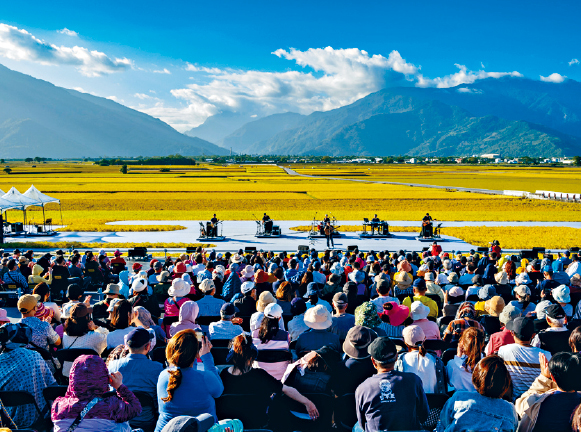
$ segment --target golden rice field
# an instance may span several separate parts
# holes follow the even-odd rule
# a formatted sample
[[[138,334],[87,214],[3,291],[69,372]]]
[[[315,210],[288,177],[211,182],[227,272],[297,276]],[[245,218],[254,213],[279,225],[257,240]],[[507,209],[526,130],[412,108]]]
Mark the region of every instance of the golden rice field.
[[[224,166],[209,164],[170,167],[170,172],[162,173],[154,166],[130,167],[127,175],[120,174],[118,166],[102,167],[83,162],[51,162],[35,165],[9,162],[12,174],[0,173],[0,188],[5,191],[14,186],[23,193],[32,183],[43,192],[60,199],[65,230],[76,231],[157,231],[179,229],[180,225],[106,226],[106,222],[125,220],[208,220],[215,212],[221,220],[251,220],[267,212],[274,220],[308,220],[329,212],[339,220],[359,220],[377,213],[381,219],[418,222],[426,212],[441,221],[581,221],[581,204],[536,200],[454,191],[454,187],[470,187],[534,191],[538,189],[581,193],[581,169],[573,167],[560,168],[494,167],[386,165],[350,165],[342,164],[298,165],[291,167],[301,173],[321,176],[435,184],[449,186],[450,190],[332,180],[324,178],[314,179],[287,175],[282,168],[269,165],[236,165]],[[490,241],[491,231],[478,228],[462,228],[465,238],[477,243],[480,233]],[[522,248],[528,235],[536,245],[546,235],[533,228],[527,235],[523,232],[513,239]],[[54,224],[60,223],[59,206],[51,203],[46,208],[46,218],[52,218]],[[29,208],[28,221],[41,224],[43,216],[39,208]],[[564,232],[555,235],[555,242],[576,241],[574,229],[570,236]],[[21,211],[7,211],[8,221],[22,221]],[[511,241],[511,234],[507,232],[506,244]],[[452,228],[446,228],[446,233],[451,235]]]

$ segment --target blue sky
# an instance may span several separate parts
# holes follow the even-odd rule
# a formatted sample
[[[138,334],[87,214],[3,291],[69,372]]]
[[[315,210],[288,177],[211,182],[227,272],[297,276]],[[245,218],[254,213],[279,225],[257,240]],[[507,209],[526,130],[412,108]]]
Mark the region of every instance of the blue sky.
[[[581,2],[501,1],[474,2],[456,1],[365,1],[221,2],[104,0],[97,2],[59,1],[51,2],[30,0],[24,8],[20,2],[3,2],[0,18],[0,64],[65,87],[78,89],[115,100],[158,117],[183,131],[204,121],[208,116],[227,110],[258,116],[285,111],[308,113],[317,109],[331,109],[351,102],[383,87],[397,85],[452,86],[506,73],[559,83],[564,77],[581,81],[581,51],[578,19],[581,14]]]

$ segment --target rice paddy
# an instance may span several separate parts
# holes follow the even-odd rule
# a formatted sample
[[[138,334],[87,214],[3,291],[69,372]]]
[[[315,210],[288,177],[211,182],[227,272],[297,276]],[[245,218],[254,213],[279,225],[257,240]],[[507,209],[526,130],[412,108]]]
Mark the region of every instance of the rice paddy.
[[[271,165],[222,165],[171,166],[169,172],[160,172],[157,166],[129,166],[129,174],[120,174],[118,166],[101,167],[88,162],[48,162],[32,168],[31,164],[10,162],[11,174],[0,173],[0,188],[5,191],[14,186],[23,193],[32,183],[45,194],[61,199],[63,219],[66,231],[160,231],[181,229],[181,225],[145,225],[107,226],[107,222],[127,220],[208,220],[215,212],[221,220],[252,220],[267,212],[274,220],[308,220],[328,212],[340,220],[361,220],[376,213],[384,220],[419,221],[426,212],[441,221],[581,221],[581,204],[520,198],[455,191],[453,187],[467,187],[534,191],[538,189],[575,193],[581,192],[581,169],[574,167],[557,168],[474,166],[354,165],[340,164],[292,165],[297,172],[320,176],[433,184],[449,186],[449,190],[355,182],[322,178],[313,179],[288,175],[282,168]],[[509,243],[521,248],[553,238],[551,244],[568,246],[578,238],[578,230],[571,228],[554,229],[550,235],[547,229],[505,229],[504,233],[478,227],[446,228],[443,234],[453,235],[475,244],[504,235],[506,248]],[[60,224],[59,205],[51,204],[46,207],[46,218],[52,218],[54,224]],[[41,224],[43,218],[41,209],[32,207],[27,212],[28,221]],[[8,211],[8,221],[22,221],[22,212]]]

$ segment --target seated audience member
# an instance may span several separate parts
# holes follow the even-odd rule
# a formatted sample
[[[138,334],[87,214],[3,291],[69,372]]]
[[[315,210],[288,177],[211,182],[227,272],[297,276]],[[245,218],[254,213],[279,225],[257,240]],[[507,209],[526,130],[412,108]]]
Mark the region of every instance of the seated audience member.
[[[109,374],[104,361],[96,355],[83,355],[76,359],[71,369],[68,388],[65,396],[59,397],[52,404],[51,417],[55,432],[61,432],[70,431],[73,424],[78,417],[90,405],[90,410],[84,417],[76,430],[81,431],[127,431],[132,430],[127,422],[141,413],[141,405],[136,397],[122,382],[123,376],[118,372]],[[117,392],[112,396],[105,396],[109,389],[109,384]]]
[[[291,314],[293,315],[293,319],[288,323],[288,331],[292,341],[296,341],[301,334],[309,330],[310,329],[304,321],[305,312],[307,311],[306,303],[304,299],[300,298],[294,298],[291,302]]]
[[[456,286],[447,291],[444,292],[445,301],[443,307],[443,316],[455,316],[460,306],[465,300],[465,294],[464,290],[460,287]]]
[[[244,331],[240,325],[243,319],[238,318],[234,318],[238,310],[232,303],[224,303],[221,308],[220,313],[221,321],[210,323],[209,328],[209,336],[211,340],[215,340],[219,339],[224,340],[230,340],[244,332]]]
[[[426,338],[422,328],[416,325],[410,325],[403,330],[403,335],[404,341],[408,349],[408,353],[403,353],[399,356],[395,366],[395,370],[401,372],[408,372],[416,374],[421,380],[423,388],[425,393],[445,393],[446,389],[444,366],[441,360],[435,355],[427,352],[423,344]]]
[[[126,357],[116,360],[111,361],[108,365],[109,373],[121,372],[124,383],[132,392],[140,391],[150,395],[155,403],[155,407],[143,407],[140,415],[129,421],[132,428],[141,428],[145,431],[151,431],[155,428],[157,412],[157,386],[158,378],[164,367],[159,362],[150,360],[147,355],[151,349],[154,337],[152,333],[142,328],[136,328],[127,335],[125,345],[128,347],[129,353]]]
[[[62,341],[64,349],[75,348],[80,348],[93,349],[97,355],[101,355],[107,346],[107,329],[95,325],[92,320],[91,311],[84,303],[77,303],[70,309],[70,317],[67,318],[63,326],[64,333]],[[66,361],[63,365],[62,374],[68,378],[72,362]]]
[[[308,353],[293,364],[289,365],[281,381],[284,384],[294,388],[301,393],[324,393],[331,394],[332,388],[332,376],[341,356],[336,350],[324,346],[317,350]]]
[[[434,317],[434,318],[438,317],[438,307],[436,302],[428,297],[426,295],[427,288],[425,280],[421,278],[414,280],[413,289],[413,298],[410,296],[406,297],[401,304],[410,308],[412,302],[419,301],[430,309],[429,316]]]
[[[70,284],[67,289],[66,297],[70,300],[61,306],[62,313],[60,318],[67,318],[70,314],[70,308],[75,304],[80,302],[84,295],[84,289],[77,284]],[[83,302],[90,308],[90,304],[91,296],[86,296]]]
[[[456,315],[456,319],[450,322],[444,332],[442,339],[447,342],[452,343],[458,342],[464,330],[470,327],[474,327],[482,330],[483,329],[480,323],[475,320],[476,316],[476,312],[474,306],[471,302],[463,302],[460,306]]]
[[[112,299],[116,298],[120,298],[120,290],[119,285],[115,284],[108,284],[107,287],[103,293],[105,295],[105,299],[93,305],[93,319],[106,319],[109,315],[107,311],[110,305]]]
[[[399,272],[394,275],[394,280],[395,284],[394,286],[393,293],[397,298],[401,295],[413,295],[412,278],[410,274],[406,272]]]
[[[254,344],[259,351],[267,351],[271,350],[282,351],[290,351],[290,338],[288,333],[279,327],[279,321],[282,315],[282,308],[275,303],[267,305],[264,311],[264,318],[259,329],[254,330],[252,334]],[[279,381],[281,379],[289,363],[289,360],[283,360],[271,362],[255,360],[254,367],[263,369]]]
[[[475,309],[477,313],[477,318],[486,314],[485,302],[496,296],[496,290],[493,285],[488,284],[482,287],[478,291],[478,300],[475,304]]]
[[[124,337],[134,329],[131,326],[133,315],[133,310],[131,304],[126,300],[118,300],[113,303],[112,301],[111,321],[111,325],[114,330],[108,333],[107,338],[107,348],[112,349],[120,345],[124,344]]]
[[[535,304],[531,302],[531,293],[530,288],[526,285],[519,285],[515,287],[514,292],[516,299],[510,302],[509,305],[512,305],[520,309],[523,316],[526,316],[530,312],[535,312]]]
[[[574,313],[573,308],[571,304],[570,288],[565,285],[560,285],[552,290],[552,296],[556,303],[558,303],[563,309],[565,313],[568,318],[572,317]]]
[[[419,301],[415,301],[411,304],[410,317],[413,321],[413,324],[421,328],[425,336],[426,340],[439,340],[441,339],[439,326],[434,322],[427,319],[430,309]]]
[[[484,302],[484,308],[486,315],[481,316],[479,321],[482,325],[485,331],[489,336],[501,330],[502,326],[499,319],[499,316],[506,305],[503,298],[499,296],[494,296]]]
[[[484,331],[474,328],[468,328],[463,333],[458,344],[457,353],[454,358],[447,363],[446,368],[449,384],[457,391],[475,391],[472,381],[472,376],[476,366],[483,356],[485,344],[485,335]]]
[[[440,417],[441,429],[447,432],[474,431],[488,432],[492,430],[511,432],[516,431],[518,426],[518,417],[513,404],[507,401],[511,399],[511,377],[502,359],[497,356],[489,356],[478,362],[472,375],[472,382],[476,391],[456,391],[443,407]]]
[[[43,394],[43,389],[57,383],[47,363],[38,352],[26,348],[32,337],[32,330],[24,325],[7,323],[0,328],[2,344],[0,351],[0,388],[4,391],[25,391],[33,396],[40,409],[44,410],[46,404]],[[0,419],[5,420],[4,413],[12,420],[7,422],[2,425],[7,426],[14,430],[29,425],[37,420],[38,413],[33,404],[29,404],[13,407],[0,406]]]
[[[375,305],[378,310],[382,310],[383,304],[387,302],[395,302],[399,304],[399,300],[395,297],[391,297],[391,287],[390,282],[382,278],[376,285],[376,289],[379,297],[372,299],[371,302]]]
[[[332,317],[332,324],[330,331],[338,335],[341,342],[344,341],[348,332],[355,324],[355,316],[347,313],[348,302],[347,295],[342,292],[339,292],[334,295],[332,302],[336,312]]]
[[[513,291],[512,287],[509,283],[509,278],[508,274],[504,271],[500,271],[494,275],[495,280],[496,284],[493,285],[496,291],[496,295],[501,296],[506,302],[513,298]]]
[[[31,291],[29,287],[27,279],[22,275],[18,269],[17,263],[14,259],[10,259],[7,264],[7,269],[2,276],[2,280],[4,284],[14,285],[22,290],[25,294],[29,294]]]
[[[37,297],[31,294],[25,294],[18,299],[17,308],[21,315],[20,323],[23,323],[32,329],[32,333],[30,342],[35,345],[46,350],[49,350],[49,345],[61,345],[61,339],[48,322],[40,320],[39,318],[35,316],[38,306],[38,302]]]
[[[240,288],[241,293],[242,297],[237,299],[233,301],[234,306],[236,306],[239,310],[239,316],[250,316],[257,311],[256,306],[256,291],[254,282],[247,281],[242,284]]]
[[[22,255],[17,259],[18,264],[17,266],[22,276],[29,280],[29,278],[32,274],[32,270],[30,266],[29,265],[30,263],[26,256]],[[42,271],[43,270],[41,266],[41,273]],[[33,283],[35,282],[30,282]]]
[[[403,331],[404,327],[403,323],[407,320],[410,313],[407,306],[400,305],[395,302],[387,302],[383,304],[383,310],[379,314],[381,324],[377,328],[381,330],[382,333],[391,338],[397,338],[403,340]]]
[[[150,313],[156,323],[161,315],[159,304],[156,296],[153,292],[149,293],[148,290],[152,288],[147,285],[147,279],[143,277],[138,277],[133,280],[132,287],[132,295],[128,300],[132,307],[141,306],[147,309]]]
[[[44,277],[40,275],[44,273],[44,268],[37,264],[35,264],[32,269],[32,274],[28,278],[28,284],[36,284],[45,283],[49,285],[52,283],[52,267],[49,267],[47,271],[44,276]]]
[[[512,305],[506,305],[499,316],[499,320],[502,326],[501,331],[491,334],[485,350],[486,355],[492,355],[497,353],[500,347],[514,343],[514,339],[510,330],[506,327],[507,323],[522,315],[521,311]]]
[[[304,405],[312,419],[318,417],[317,409],[311,401],[300,394],[296,389],[283,384],[262,369],[252,367],[258,355],[258,351],[251,336],[247,334],[242,334],[233,338],[230,344],[230,349],[227,360],[234,365],[223,370],[220,374],[224,387],[224,394],[241,394],[250,395],[258,401],[268,399],[274,394],[282,394]],[[263,425],[267,423],[266,412],[262,413],[257,412],[252,414],[256,422]],[[223,408],[226,412],[228,408]]]
[[[340,352],[341,348],[340,339],[338,335],[328,331],[332,325],[332,316],[325,307],[320,304],[306,311],[304,318],[304,322],[310,329],[299,336],[295,347],[297,356],[301,357],[309,352],[320,348],[326,346]]]
[[[263,291],[260,295],[258,300],[256,303],[256,312],[251,315],[250,322],[250,331],[252,332],[260,327],[260,325],[264,317],[264,309],[270,304],[277,304],[277,300],[270,291]],[[281,316],[279,323],[279,328],[285,331],[284,321]]]
[[[156,427],[154,432],[161,432],[165,425],[173,418],[181,415],[196,416],[206,413],[210,414],[216,419],[215,399],[222,394],[224,388],[210,352],[212,346],[209,340],[204,336],[200,344],[193,330],[182,330],[170,339],[166,348],[166,358],[170,367],[162,371],[157,382],[157,390],[159,410],[159,416]],[[198,370],[195,366],[198,355],[203,364],[203,370]]]
[[[397,351],[395,344],[389,338],[379,337],[370,344],[368,349],[373,365],[377,371],[375,375],[367,379],[358,386],[355,393],[357,418],[358,422],[353,429],[354,432],[371,432],[389,430],[419,430],[428,417],[429,409],[427,399],[420,379],[416,374],[396,371]]]
[[[196,302],[191,301],[187,301],[182,304],[179,310],[179,320],[171,324],[170,332],[170,337],[172,337],[180,331],[188,329],[195,330],[201,330],[201,327],[195,322],[198,316],[199,308]]]
[[[49,323],[56,322],[60,323],[61,314],[60,309],[57,304],[53,302],[49,302],[50,298],[50,289],[46,283],[40,283],[34,288],[33,293],[34,296],[37,297],[38,303],[37,312],[36,310],[35,316],[41,320]]]
[[[503,346],[498,350],[498,356],[502,358],[505,362],[509,371],[513,385],[513,398],[515,399],[521,396],[531,385],[540,372],[539,355],[543,353],[548,360],[552,355],[548,352],[531,346],[530,343],[534,335],[534,325],[532,319],[525,317],[519,317],[507,323],[507,327],[511,332],[514,338],[515,343]]]
[[[323,305],[331,314],[333,311],[331,305],[326,301],[320,298],[318,294],[318,284],[314,282],[310,282],[307,286],[307,290],[304,297],[308,299],[306,303],[308,309],[312,308],[318,305]]]
[[[440,286],[435,283],[435,275],[432,271],[425,274],[424,278],[426,285],[426,295],[430,294],[439,296],[442,303],[444,303],[444,292]]]
[[[137,327],[143,328],[147,330],[151,330],[155,336],[154,346],[164,346],[167,344],[167,340],[166,335],[162,328],[154,322],[149,311],[141,306],[136,306],[134,310],[133,324]]]
[[[553,355],[559,352],[566,352],[571,350],[568,343],[571,331],[566,328],[567,318],[564,309],[558,304],[553,304],[548,306],[545,312],[546,316],[546,320],[549,326],[548,328],[537,333],[531,342],[531,346],[540,348],[540,349],[548,351]]]
[[[320,293],[321,298],[326,300],[331,301],[334,295],[339,292],[342,292],[343,287],[341,275],[339,274],[331,273],[328,280],[325,284]]]
[[[379,316],[378,311],[376,307],[373,303],[369,302],[365,302],[357,307],[355,311],[355,324],[364,326],[372,329],[380,336],[386,336],[385,331],[381,329],[382,321]]]
[[[148,285],[155,285],[159,283],[162,283],[160,279],[162,271],[163,271],[163,263],[156,261],[150,270],[152,272],[148,272]]]
[[[291,303],[293,299],[292,286],[290,282],[282,281],[278,286],[276,290],[276,295],[277,303],[283,310],[283,315],[292,315],[291,310]],[[282,268],[281,273],[282,275]]]
[[[181,279],[174,279],[168,290],[168,299],[165,300],[164,305],[164,321],[161,328],[165,331],[168,338],[170,337],[170,332],[171,320],[168,319],[179,317],[180,309],[183,304],[189,300],[186,296],[190,293],[190,284]]]
[[[377,338],[377,334],[372,330],[362,326],[355,326],[349,330],[343,345],[344,358],[338,364],[335,370],[332,386],[337,396],[355,392],[356,388],[364,381],[376,373],[368,351],[369,345]]]
[[[199,288],[205,296],[195,302],[199,305],[199,316],[209,316],[214,317],[220,315],[220,311],[222,307],[226,302],[219,298],[213,297],[216,293],[216,285],[212,279],[205,279],[200,283]]]
[[[545,431],[566,432],[571,431],[571,419],[574,412],[581,401],[581,362],[578,356],[571,353],[563,352],[555,354],[547,364],[547,360],[541,356],[541,374],[532,385],[530,389],[521,396],[516,402],[516,409],[522,420],[518,431],[529,432],[540,432]],[[542,380],[551,381],[552,385],[548,389]]]

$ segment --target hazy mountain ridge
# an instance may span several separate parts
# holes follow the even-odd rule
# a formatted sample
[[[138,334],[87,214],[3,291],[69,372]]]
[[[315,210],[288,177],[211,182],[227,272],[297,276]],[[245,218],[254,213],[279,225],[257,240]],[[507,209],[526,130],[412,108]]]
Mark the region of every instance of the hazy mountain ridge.
[[[160,156],[178,153],[185,155],[223,155],[228,153],[221,148],[198,138],[187,137],[160,120],[106,99],[58,87],[52,84],[11,70],[0,65],[0,156],[14,158],[39,157],[64,158],[68,157],[129,156]]]

